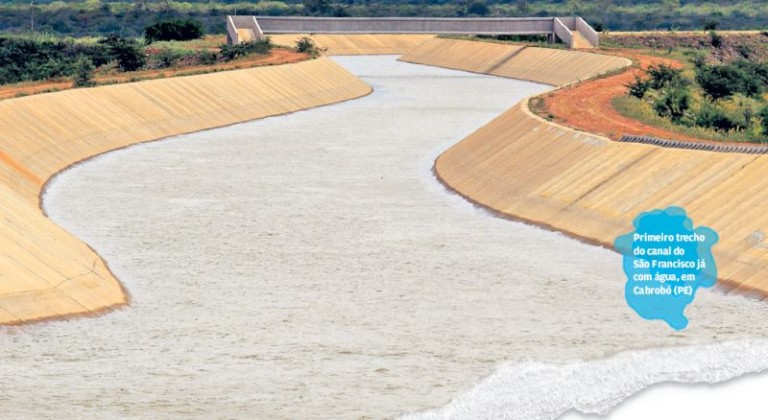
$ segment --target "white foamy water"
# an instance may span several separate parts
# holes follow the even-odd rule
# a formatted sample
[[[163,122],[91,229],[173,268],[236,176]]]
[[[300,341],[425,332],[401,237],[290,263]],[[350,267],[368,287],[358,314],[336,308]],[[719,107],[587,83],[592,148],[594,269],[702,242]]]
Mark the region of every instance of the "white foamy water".
[[[606,359],[556,365],[538,362],[530,362],[502,365],[494,373],[470,390],[462,393],[444,407],[404,416],[403,419],[490,419],[507,418],[541,420],[559,418],[563,420],[578,420],[602,418],[633,420],[653,418],[660,419],[694,418],[701,419],[737,418],[743,420],[764,418],[764,412],[755,410],[763,401],[759,396],[765,389],[766,380],[752,382],[745,387],[737,384],[741,393],[752,393],[753,400],[746,403],[752,409],[746,415],[734,416],[735,412],[744,407],[734,407],[735,400],[722,399],[731,393],[721,391],[716,395],[711,391],[702,396],[695,393],[700,392],[669,383],[715,383],[732,379],[744,373],[764,370],[768,357],[768,340],[757,341],[727,342],[708,345],[646,350],[621,353]],[[627,397],[655,384],[667,385],[649,388],[648,394],[656,394],[647,398],[643,395],[636,397],[619,410],[610,411]],[[720,398],[719,404],[706,404],[713,397]]]
[[[499,418],[551,418],[574,405],[616,401],[623,392],[602,395],[607,375],[627,394],[674,374],[649,353],[631,351],[678,345],[690,354],[687,370],[696,381],[717,370],[734,374],[764,368],[768,363],[761,352],[747,353],[748,364],[732,358],[709,358],[705,344],[765,337],[767,324],[765,304],[703,291],[687,311],[692,326],[677,334],[660,322],[641,321],[627,306],[623,296],[624,276],[618,254],[579,243],[561,235],[493,217],[444,190],[430,174],[434,156],[526,96],[546,89],[541,85],[395,62],[394,57],[352,57],[336,59],[375,88],[374,94],[359,100],[138,146],[101,156],[62,174],[50,186],[44,203],[51,218],[97,249],[133,295],[132,307],[96,318],[0,330],[0,412],[10,418],[110,417],[129,418],[381,418],[438,407],[450,410],[475,383],[485,394],[482,411],[511,400]],[[635,356],[646,361],[634,371],[627,367]],[[529,394],[529,387],[553,392]],[[581,371],[563,379],[564,370]]]

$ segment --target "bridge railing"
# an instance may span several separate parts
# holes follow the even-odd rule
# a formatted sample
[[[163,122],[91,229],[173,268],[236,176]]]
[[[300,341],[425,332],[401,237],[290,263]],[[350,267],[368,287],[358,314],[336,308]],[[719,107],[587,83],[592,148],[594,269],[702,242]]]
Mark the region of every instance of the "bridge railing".
[[[486,35],[509,34],[549,34],[553,32],[552,18],[395,18],[320,18],[257,16],[256,18],[265,33],[376,33],[475,34]]]
[[[407,33],[416,34],[526,35],[544,34],[549,36],[553,35],[562,40],[570,49],[574,46],[574,31],[578,31],[596,47],[599,41],[598,35],[583,19],[575,17],[490,18],[444,18],[408,17],[358,18],[261,16],[228,16],[227,27],[229,43],[243,42],[246,38],[261,38],[264,34],[299,33],[391,34]]]

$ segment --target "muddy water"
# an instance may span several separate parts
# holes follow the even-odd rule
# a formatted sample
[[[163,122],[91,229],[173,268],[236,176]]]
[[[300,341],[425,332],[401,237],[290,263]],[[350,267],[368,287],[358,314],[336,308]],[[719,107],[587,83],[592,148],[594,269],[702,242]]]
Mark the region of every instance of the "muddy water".
[[[682,333],[672,333],[663,323],[642,321],[626,307],[620,258],[610,251],[578,243],[559,234],[491,217],[444,190],[430,174],[434,156],[524,97],[545,90],[546,86],[396,62],[393,57],[350,57],[337,60],[374,87],[375,93],[360,100],[132,147],[97,158],[59,175],[48,190],[44,204],[52,219],[92,245],[106,260],[134,297],[132,307],[97,318],[0,330],[0,412],[9,417],[57,418],[61,415],[127,418],[332,418],[385,417],[442,405],[504,363],[531,361],[551,363],[605,357],[622,350],[700,344],[765,336],[765,305],[703,291],[688,311],[692,325]]]

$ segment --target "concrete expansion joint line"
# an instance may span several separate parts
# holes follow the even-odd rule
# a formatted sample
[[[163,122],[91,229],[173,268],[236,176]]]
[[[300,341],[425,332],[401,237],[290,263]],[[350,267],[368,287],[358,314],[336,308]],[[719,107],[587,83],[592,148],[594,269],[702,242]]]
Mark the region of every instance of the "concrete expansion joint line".
[[[587,196],[601,187],[613,179],[612,177],[607,177],[572,201],[565,207],[557,213],[563,212],[568,209],[574,205],[579,202]],[[641,161],[648,157],[656,151],[652,149],[635,159],[633,161],[626,165],[626,167],[632,167]]]
[[[508,62],[513,58],[529,47],[527,46],[522,46],[522,47],[510,53],[504,57],[497,63],[488,68],[484,73],[490,74]]]

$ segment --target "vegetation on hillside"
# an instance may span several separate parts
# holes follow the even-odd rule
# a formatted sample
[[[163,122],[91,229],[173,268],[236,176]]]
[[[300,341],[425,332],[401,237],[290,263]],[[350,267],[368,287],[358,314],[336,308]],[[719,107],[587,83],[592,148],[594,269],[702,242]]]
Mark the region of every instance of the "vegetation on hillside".
[[[223,34],[225,30],[225,15],[378,16],[432,16],[445,17],[468,16],[561,16],[580,15],[599,29],[612,30],[691,30],[706,27],[712,29],[764,29],[768,20],[768,2],[761,0],[746,0],[735,2],[728,0],[568,0],[286,0],[265,0],[250,2],[233,0],[213,1],[204,0],[164,1],[40,0],[31,3],[14,0],[0,0],[0,32],[39,32],[70,36],[87,36],[117,34],[126,37],[140,37],[146,26],[160,19],[193,18],[202,22],[205,32]]]
[[[184,19],[162,19],[147,26],[144,31],[144,37],[147,44],[157,41],[186,41],[198,39],[203,37],[204,33],[202,22],[189,18]]]
[[[256,41],[233,46],[223,45],[212,48],[208,47],[190,48],[183,43],[156,41],[147,47],[142,39],[128,38],[113,34],[105,37],[75,40],[71,38],[59,38],[51,36],[0,36],[0,84],[47,80],[58,80],[72,78],[75,87],[94,85],[94,73],[104,74],[112,72],[132,72],[144,69],[160,69],[180,66],[211,65],[221,61],[231,61],[253,54],[268,54],[273,46],[269,37]]]
[[[675,128],[689,135],[710,139],[734,141],[768,142],[768,62],[742,57],[731,61],[709,64],[702,55],[693,54],[690,65],[679,70],[665,65],[652,66],[645,70],[645,75],[628,84],[628,97],[620,98],[615,101],[616,108],[629,116],[669,128]]]

